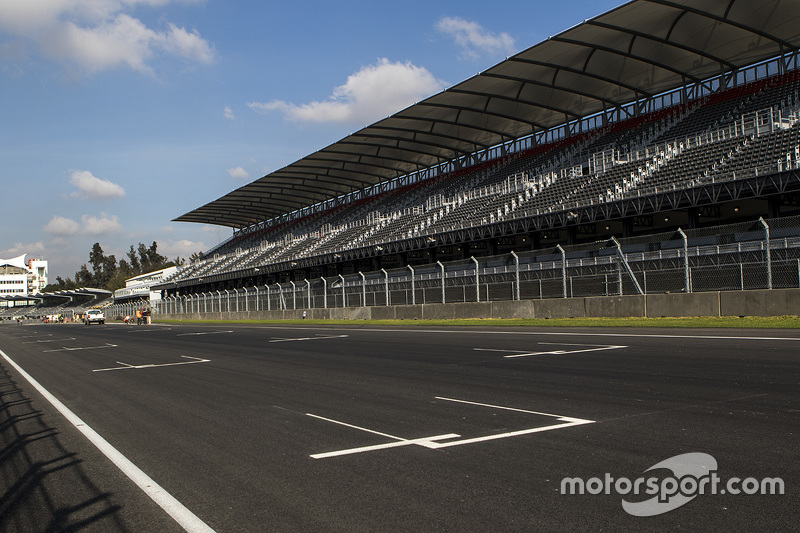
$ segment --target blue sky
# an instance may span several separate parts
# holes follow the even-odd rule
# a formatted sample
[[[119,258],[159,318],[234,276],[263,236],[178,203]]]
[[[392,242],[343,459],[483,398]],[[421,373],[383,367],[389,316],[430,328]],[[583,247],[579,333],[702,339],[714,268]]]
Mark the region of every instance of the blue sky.
[[[231,234],[229,228],[169,221],[333,142],[358,129],[460,81],[583,20],[617,6],[620,2],[583,0],[507,2],[321,2],[283,3],[227,0],[0,0],[0,179],[4,191],[0,227],[0,259],[24,254],[49,260],[51,278],[72,276],[86,261],[94,241],[120,260],[131,244],[159,242],[159,251],[171,258],[206,250]]]

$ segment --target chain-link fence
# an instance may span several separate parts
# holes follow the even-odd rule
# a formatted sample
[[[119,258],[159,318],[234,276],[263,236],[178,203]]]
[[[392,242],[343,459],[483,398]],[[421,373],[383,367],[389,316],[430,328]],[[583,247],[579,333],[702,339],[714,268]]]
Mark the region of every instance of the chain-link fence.
[[[322,308],[403,305],[551,298],[783,288],[800,288],[800,216],[733,224],[706,229],[684,230],[618,240],[614,238],[589,244],[547,247],[538,250],[391,269],[194,294],[175,295],[151,303],[157,313],[192,314]],[[111,306],[114,314],[125,314],[125,306]]]

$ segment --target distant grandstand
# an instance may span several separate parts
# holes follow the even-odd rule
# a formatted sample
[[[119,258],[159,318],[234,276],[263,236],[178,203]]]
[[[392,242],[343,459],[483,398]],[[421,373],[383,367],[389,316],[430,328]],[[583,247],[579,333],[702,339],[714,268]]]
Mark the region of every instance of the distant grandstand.
[[[451,261],[541,250],[596,242],[711,227],[800,214],[800,70],[800,2],[781,0],[634,0],[550,38],[453,87],[363,129],[323,149],[175,219],[231,227],[235,234],[207,252],[204,259],[183,267],[154,287],[169,297],[300,281],[440,263]]]

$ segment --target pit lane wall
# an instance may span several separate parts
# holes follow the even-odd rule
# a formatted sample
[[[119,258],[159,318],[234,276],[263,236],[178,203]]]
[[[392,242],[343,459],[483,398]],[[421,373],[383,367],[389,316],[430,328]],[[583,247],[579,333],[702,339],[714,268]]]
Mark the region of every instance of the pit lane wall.
[[[158,314],[155,319],[259,320],[303,319],[304,310],[308,319],[368,320],[390,319],[395,320],[490,318],[544,318],[609,317],[677,317],[710,316],[771,316],[800,315],[800,289],[774,289],[764,290],[614,296],[460,303],[341,308],[210,313]]]

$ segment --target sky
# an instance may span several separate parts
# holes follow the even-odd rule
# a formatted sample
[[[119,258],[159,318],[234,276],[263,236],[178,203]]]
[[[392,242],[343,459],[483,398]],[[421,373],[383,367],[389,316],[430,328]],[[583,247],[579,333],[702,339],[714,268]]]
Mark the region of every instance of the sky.
[[[618,6],[622,0],[509,1],[498,4],[484,1],[322,2],[282,2],[231,0],[0,0],[0,226],[0,258],[9,259],[22,254],[48,260],[50,279],[71,277],[87,260],[93,244],[99,242],[105,254],[122,259],[131,245],[158,243],[158,251],[171,259],[206,251],[232,234],[232,229],[171,220],[328,145],[357,130],[459,82],[586,19]]]

